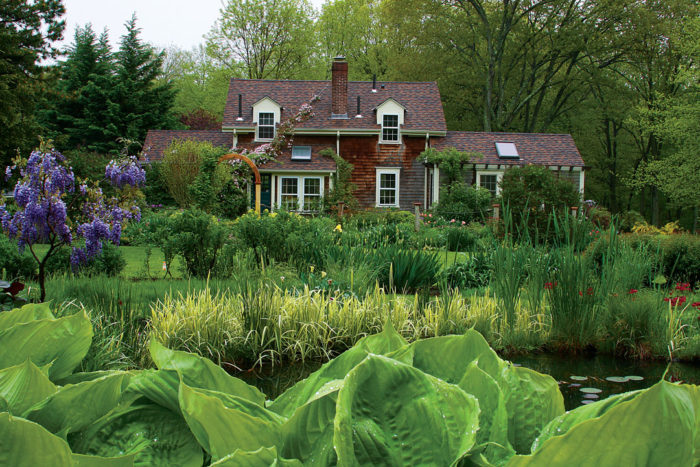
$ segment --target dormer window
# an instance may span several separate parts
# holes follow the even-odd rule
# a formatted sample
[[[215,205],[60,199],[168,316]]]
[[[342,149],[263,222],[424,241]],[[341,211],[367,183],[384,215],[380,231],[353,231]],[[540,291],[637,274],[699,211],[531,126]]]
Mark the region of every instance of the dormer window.
[[[258,115],[257,138],[255,138],[259,141],[272,140],[275,135],[275,117],[274,113],[270,112],[260,112]]]
[[[399,143],[399,116],[395,114],[384,114],[382,121],[382,134],[381,136],[382,142],[395,143]]]

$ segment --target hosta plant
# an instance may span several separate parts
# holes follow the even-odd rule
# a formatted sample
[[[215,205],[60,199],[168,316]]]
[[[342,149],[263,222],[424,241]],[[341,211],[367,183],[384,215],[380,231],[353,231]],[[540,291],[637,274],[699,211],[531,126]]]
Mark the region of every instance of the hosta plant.
[[[696,465],[700,459],[697,422],[700,399],[697,386],[660,382],[650,389],[618,395],[565,413],[562,396],[554,379],[500,359],[477,331],[422,340],[409,344],[388,324],[381,333],[367,337],[274,400],[269,400],[257,389],[232,376],[207,359],[151,342],[150,352],[157,369],[72,373],[89,348],[92,331],[84,313],[56,319],[45,305],[30,305],[0,315],[0,370],[0,461],[4,465],[172,465],[197,466],[342,465],[543,465]]]

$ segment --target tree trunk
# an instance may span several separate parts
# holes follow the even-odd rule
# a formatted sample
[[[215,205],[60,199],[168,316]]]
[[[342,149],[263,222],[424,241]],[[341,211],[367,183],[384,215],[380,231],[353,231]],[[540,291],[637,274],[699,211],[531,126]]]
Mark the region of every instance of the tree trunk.
[[[657,187],[652,187],[652,204],[651,208],[652,210],[651,217],[653,225],[658,227],[660,222],[659,215],[659,195]]]
[[[40,302],[44,302],[46,297],[45,280],[45,269],[46,257],[44,260],[40,262],[39,267],[39,273],[38,277],[40,289]]]

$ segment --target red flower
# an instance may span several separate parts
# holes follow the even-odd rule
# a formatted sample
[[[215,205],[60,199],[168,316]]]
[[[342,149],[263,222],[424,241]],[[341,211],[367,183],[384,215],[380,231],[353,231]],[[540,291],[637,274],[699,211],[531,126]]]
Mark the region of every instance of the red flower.
[[[551,290],[553,287],[553,283],[551,282],[547,282],[544,284],[544,288],[547,290]]]
[[[689,291],[690,289],[690,284],[688,283],[677,283],[675,289],[681,291]]]
[[[593,289],[592,287],[588,287],[586,293],[588,295],[593,295]]]
[[[584,292],[580,291],[578,292],[580,296],[583,296],[583,293]]]
[[[639,291],[636,289],[630,289],[629,292],[629,294],[635,294]]]
[[[679,296],[681,297],[664,298],[664,301],[669,302],[670,302],[671,306],[677,306],[681,305],[682,306],[686,301],[686,297],[684,296]]]
[[[690,305],[695,308],[700,309],[700,302],[694,302]]]

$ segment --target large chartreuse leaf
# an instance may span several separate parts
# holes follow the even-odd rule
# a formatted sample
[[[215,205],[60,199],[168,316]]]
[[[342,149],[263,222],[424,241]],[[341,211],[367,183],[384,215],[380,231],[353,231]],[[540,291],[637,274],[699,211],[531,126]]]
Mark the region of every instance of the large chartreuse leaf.
[[[279,456],[275,447],[261,448],[255,451],[244,451],[238,450],[222,459],[210,465],[220,467],[268,467],[272,466],[287,467],[294,467],[303,465],[300,461],[285,459]]]
[[[505,395],[509,429],[508,433],[510,442],[517,453],[528,453],[533,442],[545,425],[565,411],[563,397],[559,389],[557,381],[549,375],[541,374],[528,368],[509,365],[504,369],[502,375],[506,385],[501,387]]]
[[[180,415],[156,404],[135,404],[122,410],[118,410],[101,419],[83,431],[69,435],[69,441],[75,453],[104,457],[114,457],[135,454],[134,463],[139,466],[170,465],[201,467],[203,463],[203,451]]]
[[[157,367],[162,370],[175,370],[180,374],[183,382],[192,387],[213,390],[247,399],[261,405],[265,404],[265,396],[256,388],[237,378],[231,376],[223,369],[208,359],[186,352],[170,350],[155,340],[151,340],[150,349],[151,356]]]
[[[543,442],[552,437],[562,435],[577,424],[590,419],[599,417],[612,408],[619,404],[630,400],[641,394],[641,390],[614,395],[602,400],[594,402],[590,404],[580,406],[555,418],[546,425],[531,446],[531,452],[537,451]]]
[[[82,360],[86,354],[90,346],[93,333],[90,320],[84,311],[59,319],[42,319],[16,324],[0,332],[0,368],[5,368],[22,363],[29,357],[38,367],[53,362],[49,372],[50,379],[57,380],[68,376]]]
[[[180,382],[180,377],[176,371],[172,370],[149,370],[131,371],[131,377],[126,393],[145,397],[155,403],[171,410],[176,413],[180,413],[180,407],[178,399],[178,394]]]
[[[600,416],[581,421],[575,424],[561,436],[552,437],[542,443],[537,451],[530,455],[518,456],[511,459],[509,466],[562,466],[581,465],[604,466],[686,466],[696,465],[697,460],[694,456],[697,428],[698,386],[678,385],[663,381],[627,400],[619,402]]]
[[[116,457],[103,457],[78,454],[72,453],[73,467],[133,467],[136,455],[134,454]]]
[[[245,399],[220,393],[216,394],[212,391],[197,390],[181,383],[179,394],[180,407],[188,425],[202,447],[217,461],[239,449],[243,451],[253,451],[263,447],[279,446],[281,442],[279,430],[282,420],[279,416]]]
[[[400,350],[406,346],[406,342],[393,328],[391,321],[388,321],[381,333],[364,337],[357,342],[353,347],[322,366],[321,368],[287,390],[270,404],[270,409],[286,417],[290,417],[296,408],[304,404],[312,398],[318,390],[331,381],[345,378],[350,370],[365,359],[369,353],[385,355]]]
[[[448,382],[455,384],[460,381],[470,364],[475,361],[480,368],[494,379],[498,379],[505,364],[489,346],[481,334],[473,330],[468,330],[464,335],[444,336],[420,340],[413,343],[409,346],[413,349],[413,366],[425,372]],[[389,355],[394,359],[394,355]]]
[[[0,413],[0,465],[18,467],[53,466],[60,467],[64,466],[68,467],[72,466],[71,451],[66,441],[54,435],[38,424],[21,418],[14,417],[6,413]]]
[[[456,386],[445,382],[407,365],[383,356],[369,355],[364,361],[351,370],[338,394],[334,424],[334,444],[340,465],[448,465],[465,455],[474,444],[478,424],[479,408],[477,400]]]
[[[283,439],[283,447],[280,452],[286,458],[301,460],[305,466],[320,466],[334,465],[338,462],[333,446],[333,433],[338,391],[344,385],[344,380],[333,380],[325,385],[308,401],[296,410],[290,419],[283,424],[281,430],[281,435]]]
[[[47,319],[56,319],[49,309],[49,303],[42,303],[38,304],[28,304],[18,309],[14,309],[7,312],[0,313],[0,332],[6,330],[15,325],[20,323],[24,323],[36,320]]]
[[[33,405],[42,401],[57,391],[56,387],[49,379],[47,374],[27,359],[24,363],[1,370],[0,371],[0,395],[7,403],[8,408],[11,413],[17,415],[21,415]]]
[[[115,372],[97,379],[63,387],[27,412],[24,417],[40,424],[52,432],[63,435],[76,431],[82,430],[115,408],[119,403],[123,393],[129,383],[129,374],[124,372]]]

